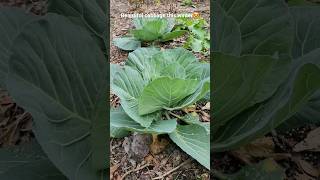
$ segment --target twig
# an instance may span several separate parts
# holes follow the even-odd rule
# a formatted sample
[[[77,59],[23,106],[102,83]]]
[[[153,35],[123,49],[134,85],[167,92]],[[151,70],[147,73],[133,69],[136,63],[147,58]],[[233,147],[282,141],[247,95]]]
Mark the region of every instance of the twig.
[[[181,167],[187,164],[192,161],[192,159],[188,159],[188,160],[184,162],[178,166],[172,169],[166,173],[158,177],[154,178],[153,179],[153,180],[162,179],[173,172],[177,170]]]
[[[146,164],[138,168],[131,170],[127,172],[122,176],[120,180],[124,180],[125,177],[131,173],[145,168],[145,167],[150,166],[150,164]]]

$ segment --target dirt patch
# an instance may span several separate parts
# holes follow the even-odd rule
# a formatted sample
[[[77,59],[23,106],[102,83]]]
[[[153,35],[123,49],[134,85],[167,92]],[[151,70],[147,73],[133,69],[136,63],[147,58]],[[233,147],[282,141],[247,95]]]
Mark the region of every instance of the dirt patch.
[[[315,180],[320,178],[320,150],[316,145],[320,136],[320,129],[312,125],[307,125],[302,127],[289,130],[285,132],[277,133],[276,132],[270,133],[263,137],[251,143],[233,151],[211,154],[212,161],[211,162],[211,168],[216,171],[225,175],[231,175],[241,170],[244,166],[258,163],[268,158],[273,159],[276,163],[282,167],[285,172],[285,180],[298,180],[302,179]],[[314,137],[310,141],[310,134],[319,135],[319,137]],[[300,152],[297,147],[301,143],[306,150],[300,148]],[[310,147],[316,147],[315,149],[307,150]]]
[[[124,176],[124,180],[147,180],[162,177],[167,180],[175,179],[184,180],[198,179],[205,180],[209,180],[209,171],[202,166],[185,153],[178,147],[172,142],[164,151],[157,155],[149,155],[140,162],[135,164],[130,162],[130,159],[125,151],[123,147],[123,143],[124,139],[111,139],[111,150],[110,148],[111,155],[110,159],[111,165],[111,179],[120,179]],[[162,176],[185,162],[187,162],[182,166],[166,176]],[[138,169],[143,166],[145,168]],[[125,173],[132,172],[129,174]]]
[[[29,142],[34,136],[32,132],[32,118],[30,114],[26,112],[20,107],[15,103],[14,103],[5,90],[0,90],[0,147],[7,147],[25,143],[25,142]]]
[[[182,6],[182,1],[177,1],[168,3],[168,1],[162,2],[158,5],[154,4],[155,1],[149,0],[144,2],[146,3],[144,4],[137,3],[142,1],[131,1],[136,3],[129,3],[128,0],[121,0],[117,1],[113,0],[110,3],[110,41],[110,54],[111,58],[110,59],[111,63],[119,63],[125,61],[127,57],[128,52],[120,50],[112,44],[112,40],[117,37],[120,37],[128,34],[130,29],[134,27],[132,23],[132,19],[128,18],[124,18],[120,17],[121,13],[175,13],[185,13],[200,12],[201,16],[208,22],[210,22],[210,2],[209,0],[194,2],[196,8],[187,6]],[[166,48],[181,47],[185,41],[185,37],[183,37],[173,40],[175,41],[168,42],[161,44],[161,48]],[[196,57],[202,60],[209,61],[209,56],[206,56],[200,53],[195,53]]]
[[[40,15],[44,15],[47,11],[47,5],[45,0],[1,0],[0,3],[0,7],[2,6],[17,7],[25,9],[28,12],[35,13],[33,14]]]

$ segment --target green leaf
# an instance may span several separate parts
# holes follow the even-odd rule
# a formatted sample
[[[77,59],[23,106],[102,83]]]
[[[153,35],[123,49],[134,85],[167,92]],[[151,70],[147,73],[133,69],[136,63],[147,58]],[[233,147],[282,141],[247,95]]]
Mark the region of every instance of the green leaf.
[[[166,74],[171,77],[176,77],[169,75],[175,72],[184,71],[186,72],[186,78],[191,79],[198,79],[202,80],[210,76],[210,65],[207,63],[200,63],[191,52],[183,48],[167,49],[163,51],[159,51],[158,49],[154,48],[139,48],[128,55],[128,59],[125,64],[132,67],[138,71],[146,82],[149,82],[161,76],[166,76]],[[176,70],[169,66],[173,66],[177,65],[180,70]],[[171,73],[167,71],[170,69]]]
[[[152,56],[160,52],[159,49],[155,48],[139,48],[134,51],[130,53],[129,52],[128,59],[126,62],[126,65],[131,67],[135,69],[141,74],[143,79],[148,82],[151,81],[156,74],[156,70],[154,66],[151,62],[151,60],[150,60]]]
[[[290,74],[274,95],[266,101],[258,104],[242,112],[233,118],[231,119],[227,119],[228,123],[218,128],[218,130],[214,126],[213,135],[214,139],[211,143],[213,151],[223,151],[233,149],[251,141],[256,138],[264,135],[274,129],[287,120],[300,110],[304,106],[306,105],[315,91],[319,90],[320,86],[320,69],[316,66],[310,63],[298,67],[292,70]],[[218,119],[215,119],[215,123]]]
[[[172,108],[177,109],[191,104],[203,97],[209,90],[209,84],[210,68],[208,63],[200,63],[190,51],[180,48],[172,49],[161,51],[155,48],[138,48],[138,49],[130,53],[123,69],[113,75],[111,85],[112,90],[116,95],[120,97],[122,106],[125,112],[135,121],[144,127],[148,127],[153,121],[158,119],[159,113],[152,113],[164,108]],[[155,107],[148,104],[143,104],[148,98],[142,98],[145,99],[141,102],[142,92],[145,88],[155,83],[158,84],[164,81],[158,82],[160,78],[170,78],[168,77],[179,79],[177,82],[182,86],[189,87],[190,92],[183,92],[187,89],[176,89],[181,87],[173,87],[173,85],[163,88],[174,89],[176,93],[181,93],[175,95],[177,99],[163,107]],[[140,113],[139,107],[141,103],[148,108],[152,108],[152,111],[147,111]],[[193,87],[188,84],[190,82],[195,85]],[[152,104],[158,106],[157,102],[152,102]],[[175,104],[176,104],[176,107],[169,107]],[[167,97],[172,100],[173,97]],[[148,94],[149,97],[154,95]]]
[[[187,78],[190,79],[197,79],[204,80],[208,78],[210,78],[210,64],[208,63],[192,63],[187,67],[186,72],[188,72],[187,74]]]
[[[48,12],[51,12],[59,14],[69,18],[73,22],[76,24],[86,28],[90,32],[93,37],[99,44],[102,50],[106,53],[108,43],[106,39],[108,31],[107,24],[106,19],[107,21],[107,2],[103,0],[59,0],[60,1],[52,0],[48,0]]]
[[[320,56],[320,37],[319,33],[320,19],[320,7],[293,7],[289,9],[293,18],[295,26],[295,31],[294,42],[292,50],[292,55],[298,65],[308,63],[312,63],[320,66],[319,58]],[[320,91],[317,91],[312,97],[306,106],[301,109],[292,119],[288,121],[287,125],[295,124],[300,127],[306,123],[312,123],[316,124],[320,123]]]
[[[175,78],[185,79],[187,75],[186,74],[186,70],[179,64],[175,62],[173,62],[173,63],[167,66],[161,70],[160,75],[161,76],[166,76],[170,77]]]
[[[312,5],[310,6],[315,5],[317,4],[310,2],[306,0],[288,0],[287,2],[289,6],[309,6]]]
[[[162,77],[156,79],[150,83],[144,88],[140,98],[139,99],[139,114],[144,115],[155,112],[162,109],[175,109],[179,102],[185,98],[189,95],[195,92],[198,84],[200,84],[198,80],[187,79],[187,80],[183,79],[166,77]]]
[[[202,40],[200,40],[196,38],[192,38],[191,43],[191,49],[195,52],[201,52],[203,48],[202,44]]]
[[[289,13],[287,5],[283,1],[277,0],[244,0],[240,1],[234,0],[217,0],[216,2],[220,5],[225,12],[226,16],[231,17],[237,22],[240,29],[241,37],[241,55],[250,54],[272,55],[276,54],[288,56],[291,52],[291,48],[293,32],[293,25]],[[238,43],[238,37],[235,28],[238,26],[228,18],[226,24],[231,23],[229,26],[225,25],[220,27],[226,28],[231,27],[232,29],[232,35],[229,36],[236,38],[234,42]],[[221,13],[214,13],[214,19],[221,19]],[[216,36],[226,36],[219,32],[224,32],[227,30],[220,30]],[[232,40],[228,41],[232,43]],[[228,52],[233,52],[229,50]]]
[[[175,22],[173,18],[134,18],[133,21],[134,24],[136,28],[137,29],[131,30],[131,34],[136,38],[142,41],[152,41],[159,40],[163,42],[172,40],[175,38],[182,36],[186,31],[182,30],[176,30],[172,31],[175,25]]]
[[[16,36],[18,35],[25,25],[36,19],[36,17],[31,14],[27,14],[24,10],[16,8],[0,7],[0,35],[1,33],[0,40],[0,85],[1,89],[6,87],[5,79],[7,75],[8,67],[8,61],[11,54],[11,50],[10,49],[13,42]]]
[[[122,68],[119,64],[111,64],[110,62],[110,82],[112,83],[117,72],[121,71],[121,67]]]
[[[153,41],[157,39],[161,38],[162,34],[166,31],[166,25],[167,25],[166,21],[160,20],[151,20],[153,21],[149,21],[145,22],[143,27],[141,28],[143,29],[136,29],[131,31],[131,32],[135,38],[136,38],[143,41]]]
[[[201,122],[198,115],[196,113],[195,117],[193,114],[189,114],[185,115],[184,118],[183,116],[181,120],[182,120],[187,123],[190,124],[194,124],[198,125],[202,127],[206,130],[207,134],[210,134],[210,123],[208,122]]]
[[[138,29],[143,29],[147,27],[149,23],[152,24],[157,24],[159,22],[166,26],[164,33],[165,32],[170,32],[174,26],[175,21],[171,18],[160,18],[154,17],[156,18],[147,17],[149,18],[133,18],[133,23],[137,30]]]
[[[183,66],[184,68],[188,68],[188,66],[192,66],[193,64],[191,63],[197,63],[198,61],[192,52],[189,51],[183,48],[176,48],[172,49],[168,49],[157,54],[152,57],[153,61],[154,61],[157,63],[161,64],[160,67],[165,67],[163,66],[173,63],[171,62],[176,62]]]
[[[183,30],[174,30],[176,31],[169,32],[163,35],[161,39],[162,42],[169,41],[184,35],[187,31]]]
[[[48,15],[33,23],[27,26],[20,35],[16,38],[12,51],[13,52],[9,62],[8,89],[14,100],[21,106],[31,113],[35,121],[34,131],[37,138],[43,149],[56,166],[71,180],[106,179],[106,174],[100,171],[103,168],[107,168],[108,164],[108,146],[107,139],[109,134],[106,130],[109,124],[106,120],[107,114],[107,106],[105,102],[106,91],[108,93],[108,85],[106,80],[108,76],[105,58],[99,47],[87,31],[73,24],[67,19],[62,16],[51,14]]]
[[[283,180],[285,176],[285,172],[275,161],[270,159],[266,159],[266,160],[260,162],[259,164],[246,166],[234,175],[231,175],[233,176],[227,179],[230,180],[245,180],[249,179],[262,180],[271,180],[269,179],[276,180]]]
[[[194,93],[187,97],[182,101],[179,104],[176,108],[182,108],[190,105],[200,100],[206,96],[206,94],[210,92],[210,77],[208,77],[200,81],[200,82],[197,86],[196,91]]]
[[[0,167],[0,178],[2,179],[19,180],[23,179],[24,180],[67,180],[67,178],[55,167],[42,150],[40,145],[37,142],[33,141],[30,143],[18,146],[7,148],[0,148],[0,160],[1,158]]]
[[[144,127],[149,127],[154,120],[157,119],[158,114],[151,114],[143,116],[141,116],[138,112],[138,99],[140,96],[146,83],[142,78],[138,71],[134,69],[129,66],[125,66],[122,70],[117,73],[116,74],[111,84],[112,86],[112,91],[120,98],[121,102],[121,104],[124,110],[128,115],[130,117],[139,124]]]
[[[293,18],[295,27],[294,32],[295,36],[294,37],[294,41],[292,49],[292,55],[294,59],[296,59],[312,51],[320,48],[320,36],[318,32],[319,32],[320,28],[320,7],[292,7],[291,9],[290,7],[290,12]]]
[[[178,125],[175,131],[169,134],[170,138],[184,151],[195,159],[202,165],[206,167],[208,169],[210,169],[210,138],[208,134],[206,133],[205,129],[200,126],[196,125]]]
[[[152,32],[142,29],[138,29],[136,30],[131,30],[131,35],[132,33],[134,37],[139,40],[143,41],[147,41],[147,42],[156,40],[160,38],[162,36],[156,33],[157,32]]]
[[[216,51],[237,56],[240,55],[241,51],[241,34],[239,25],[234,18],[227,15],[225,11],[221,8],[220,4],[215,1],[214,0],[213,5],[215,14],[213,16],[213,20],[216,24],[216,28],[213,28],[213,50]]]
[[[124,37],[120,38],[115,38],[113,41],[114,45],[123,50],[129,51],[134,50],[140,47],[141,47],[141,42],[138,40],[132,37]]]
[[[110,126],[110,136],[114,138],[122,138],[127,136],[130,135],[130,132],[124,128],[120,128],[114,127],[111,125]]]
[[[177,121],[175,119],[165,120],[158,120],[154,122],[148,127],[147,128],[143,127],[139,124],[134,121],[120,108],[119,109],[111,111],[110,116],[110,121],[111,127],[119,128],[128,130],[129,131],[139,132],[144,133],[161,134],[165,134],[170,133],[174,131],[177,125]]]
[[[213,91],[213,95],[215,103],[214,113],[215,121],[214,126],[217,126],[226,122],[244,110],[270,97],[277,89],[282,79],[286,78],[288,71],[283,71],[283,66],[278,71],[282,72],[284,77],[280,78],[274,75],[274,68],[278,68],[278,60],[268,56],[257,56],[253,55],[247,56],[243,56],[239,58],[234,56],[226,55],[219,53],[215,53],[215,60],[212,65],[217,68],[216,69],[213,74],[215,87]],[[278,83],[271,83],[276,82]]]

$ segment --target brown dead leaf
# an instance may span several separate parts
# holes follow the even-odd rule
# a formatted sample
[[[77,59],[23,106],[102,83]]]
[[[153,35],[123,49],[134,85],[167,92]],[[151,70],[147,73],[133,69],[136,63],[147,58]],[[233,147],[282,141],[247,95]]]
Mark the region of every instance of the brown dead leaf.
[[[263,157],[269,157],[271,156],[269,155],[274,153],[274,148],[275,146],[273,141],[271,137],[264,137],[259,139],[258,139],[249,144],[246,145],[237,150],[233,151],[232,152],[233,155],[238,158],[244,162],[248,164],[250,164],[255,160],[252,158]]]
[[[202,116],[201,116],[203,121],[206,122],[210,122],[210,115],[207,113],[203,111],[201,111]]]
[[[147,163],[152,164],[154,162],[154,158],[150,153],[149,155],[144,158],[144,159]]]
[[[300,174],[296,174],[294,175],[294,179],[299,180],[311,180],[315,179],[313,178],[308,175],[304,173]]]
[[[200,109],[204,110],[210,110],[210,102],[207,102],[209,103],[205,103],[207,104]]]
[[[315,177],[319,177],[320,173],[319,169],[318,169],[314,167],[308,162],[304,160],[299,156],[295,156],[297,157],[293,157],[292,159],[302,171],[303,172],[310,176]]]
[[[114,166],[110,167],[110,179],[114,179],[114,174],[116,170],[120,167],[120,164],[115,164],[117,165],[112,165]]]
[[[155,155],[161,153],[166,147],[169,143],[169,141],[163,138],[161,139],[158,138],[157,135],[153,135],[153,141],[150,146],[150,149],[151,153]]]
[[[320,152],[320,140],[319,142],[320,134],[320,128],[317,128],[313,130],[309,132],[309,133],[305,139],[294,146],[293,151],[297,152],[306,151]]]
[[[185,113],[190,113],[198,111],[196,110],[196,106],[195,105],[191,105],[191,106],[186,107],[182,109]]]

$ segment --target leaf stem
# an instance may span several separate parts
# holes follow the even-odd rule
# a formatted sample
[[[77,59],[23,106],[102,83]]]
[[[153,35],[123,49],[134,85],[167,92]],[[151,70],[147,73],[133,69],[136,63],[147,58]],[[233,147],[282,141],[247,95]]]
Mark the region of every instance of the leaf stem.
[[[170,111],[165,111],[165,115],[168,121],[169,120],[171,119],[168,113]]]
[[[169,113],[177,118],[182,120],[183,118],[180,116],[170,111],[169,112]]]

